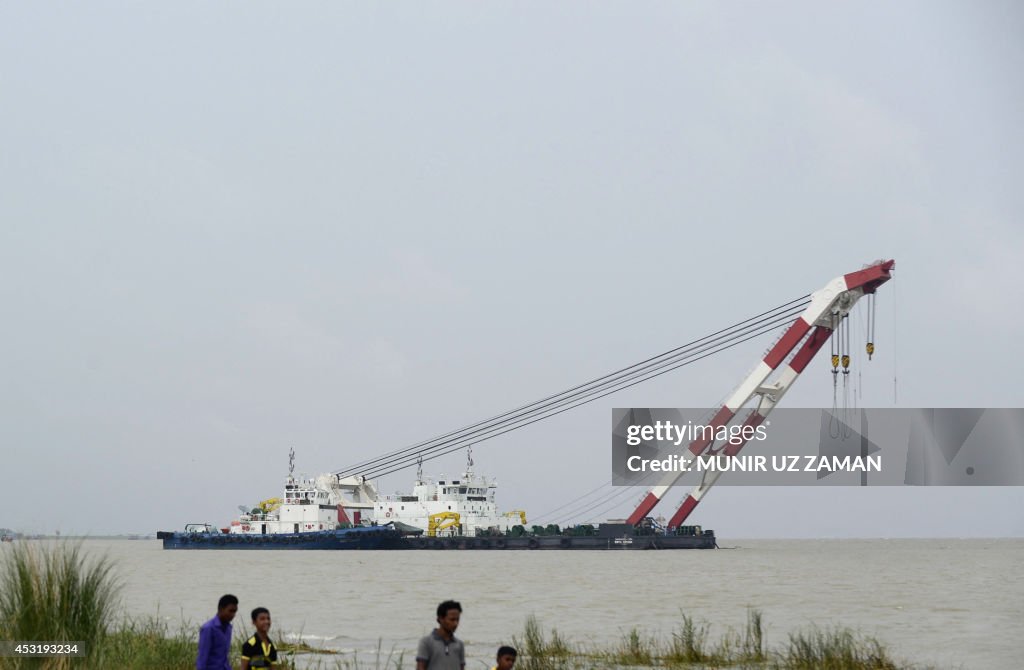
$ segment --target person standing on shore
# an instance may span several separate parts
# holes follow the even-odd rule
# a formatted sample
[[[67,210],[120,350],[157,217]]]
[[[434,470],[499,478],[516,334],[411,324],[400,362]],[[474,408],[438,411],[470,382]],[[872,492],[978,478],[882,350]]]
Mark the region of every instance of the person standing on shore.
[[[438,605],[436,614],[438,627],[429,634],[420,640],[416,657],[416,670],[462,670],[465,666],[465,653],[463,643],[453,636],[459,624],[462,611],[461,604],[452,600],[447,600]]]
[[[271,617],[268,609],[263,607],[257,607],[250,613],[256,633],[242,645],[241,654],[241,670],[249,670],[257,668],[271,668],[277,665],[278,659],[277,649],[270,639],[268,634],[271,624]]]
[[[234,595],[226,594],[219,599],[217,615],[205,623],[200,628],[196,670],[232,670],[228,658],[232,636],[232,627],[231,622],[238,611],[238,599]]]

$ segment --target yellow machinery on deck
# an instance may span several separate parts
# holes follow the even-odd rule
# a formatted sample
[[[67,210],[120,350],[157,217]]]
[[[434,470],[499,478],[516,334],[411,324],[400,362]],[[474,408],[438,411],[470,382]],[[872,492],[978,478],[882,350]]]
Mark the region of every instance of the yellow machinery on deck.
[[[431,537],[436,537],[440,535],[461,535],[462,528],[460,515],[455,512],[440,512],[442,513],[433,514],[428,517],[428,524],[427,535]],[[444,532],[449,530],[452,532]]]
[[[523,510],[513,510],[504,513],[504,516],[512,518],[518,516],[520,520],[521,525],[526,526],[527,522],[526,512]]]
[[[282,499],[277,497],[264,500],[258,503],[258,509],[264,514],[274,511],[282,505]]]

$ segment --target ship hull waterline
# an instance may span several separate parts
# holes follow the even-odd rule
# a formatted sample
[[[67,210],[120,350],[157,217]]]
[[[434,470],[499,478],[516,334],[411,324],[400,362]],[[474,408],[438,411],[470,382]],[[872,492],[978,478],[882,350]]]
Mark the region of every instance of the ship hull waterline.
[[[461,550],[501,551],[506,550],[654,550],[677,549],[716,549],[715,536],[637,536],[609,537],[587,536],[453,537],[414,537],[385,534],[373,535],[362,533],[355,537],[331,533],[307,533],[260,536],[202,535],[179,533],[160,533],[164,549],[191,550]]]

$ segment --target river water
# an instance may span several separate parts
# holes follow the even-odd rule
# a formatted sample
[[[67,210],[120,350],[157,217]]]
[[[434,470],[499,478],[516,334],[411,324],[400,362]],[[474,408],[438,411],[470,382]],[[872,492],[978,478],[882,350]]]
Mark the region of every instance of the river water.
[[[880,639],[897,658],[938,667],[996,670],[1024,667],[1024,539],[912,540],[759,540],[724,542],[721,551],[593,551],[497,552],[163,551],[158,541],[85,541],[84,548],[111,556],[124,582],[123,601],[128,614],[162,616],[194,627],[214,614],[217,597],[230,591],[241,599],[239,622],[258,604],[271,609],[275,634],[300,634],[307,642],[375,659],[378,642],[386,653],[404,651],[409,668],[417,639],[432,627],[437,602],[450,598],[461,601],[464,611],[458,635],[467,643],[467,669],[489,667],[495,648],[521,632],[528,614],[572,641],[610,647],[632,628],[668,639],[680,624],[680,612],[711,623],[711,642],[728,629],[742,630],[748,606],[763,611],[768,646],[782,646],[788,632],[818,626],[843,625]]]

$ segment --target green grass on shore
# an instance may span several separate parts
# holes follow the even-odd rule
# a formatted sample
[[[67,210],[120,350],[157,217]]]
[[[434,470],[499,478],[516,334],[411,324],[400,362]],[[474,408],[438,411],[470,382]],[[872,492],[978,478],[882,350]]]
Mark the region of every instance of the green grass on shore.
[[[118,619],[119,583],[110,560],[85,556],[77,543],[25,543],[4,548],[0,569],[0,640],[85,641],[88,654],[83,658],[0,658],[0,670],[63,670],[67,668],[130,670],[186,670],[194,668],[198,628],[186,625],[174,630],[160,617]],[[565,670],[671,668],[689,669],[734,668],[769,670],[903,670],[915,667],[896,661],[879,641],[844,628],[814,629],[789,634],[786,643],[774,649],[768,647],[761,613],[750,609],[743,631],[728,631],[716,640],[710,639],[710,626],[683,613],[676,629],[669,638],[657,638],[634,628],[606,648],[572,642],[553,629],[547,634],[534,616],[527,619],[522,634],[512,639],[519,652],[517,670]],[[362,669],[387,670],[411,667],[412,662],[402,651],[385,651],[381,643],[367,657],[319,650],[300,641],[278,644],[284,658],[278,670],[357,670]],[[249,634],[243,624],[237,632],[231,658],[238,660],[242,639]],[[491,667],[493,659],[470,659],[469,670]]]
[[[553,630],[548,636],[534,617],[528,617],[522,637],[513,638],[520,655],[516,665],[517,670],[575,670],[641,668],[659,668],[700,669],[723,668],[775,670],[908,670],[920,667],[896,661],[879,641],[845,628],[824,629],[814,628],[789,634],[787,644],[774,650],[767,648],[762,615],[758,610],[748,610],[746,626],[742,632],[728,631],[713,643],[710,639],[710,625],[683,614],[675,632],[667,640],[647,635],[634,628],[625,633],[617,644],[605,649],[573,644]]]
[[[118,604],[119,583],[113,572],[113,564],[105,558],[93,559],[86,557],[77,544],[39,545],[28,542],[18,542],[6,548],[6,556],[0,568],[0,639],[30,641],[86,641],[87,656],[79,659],[26,659],[21,665],[18,659],[0,659],[7,667],[69,667],[70,662],[85,667],[99,667],[101,647],[97,642],[105,639]]]

